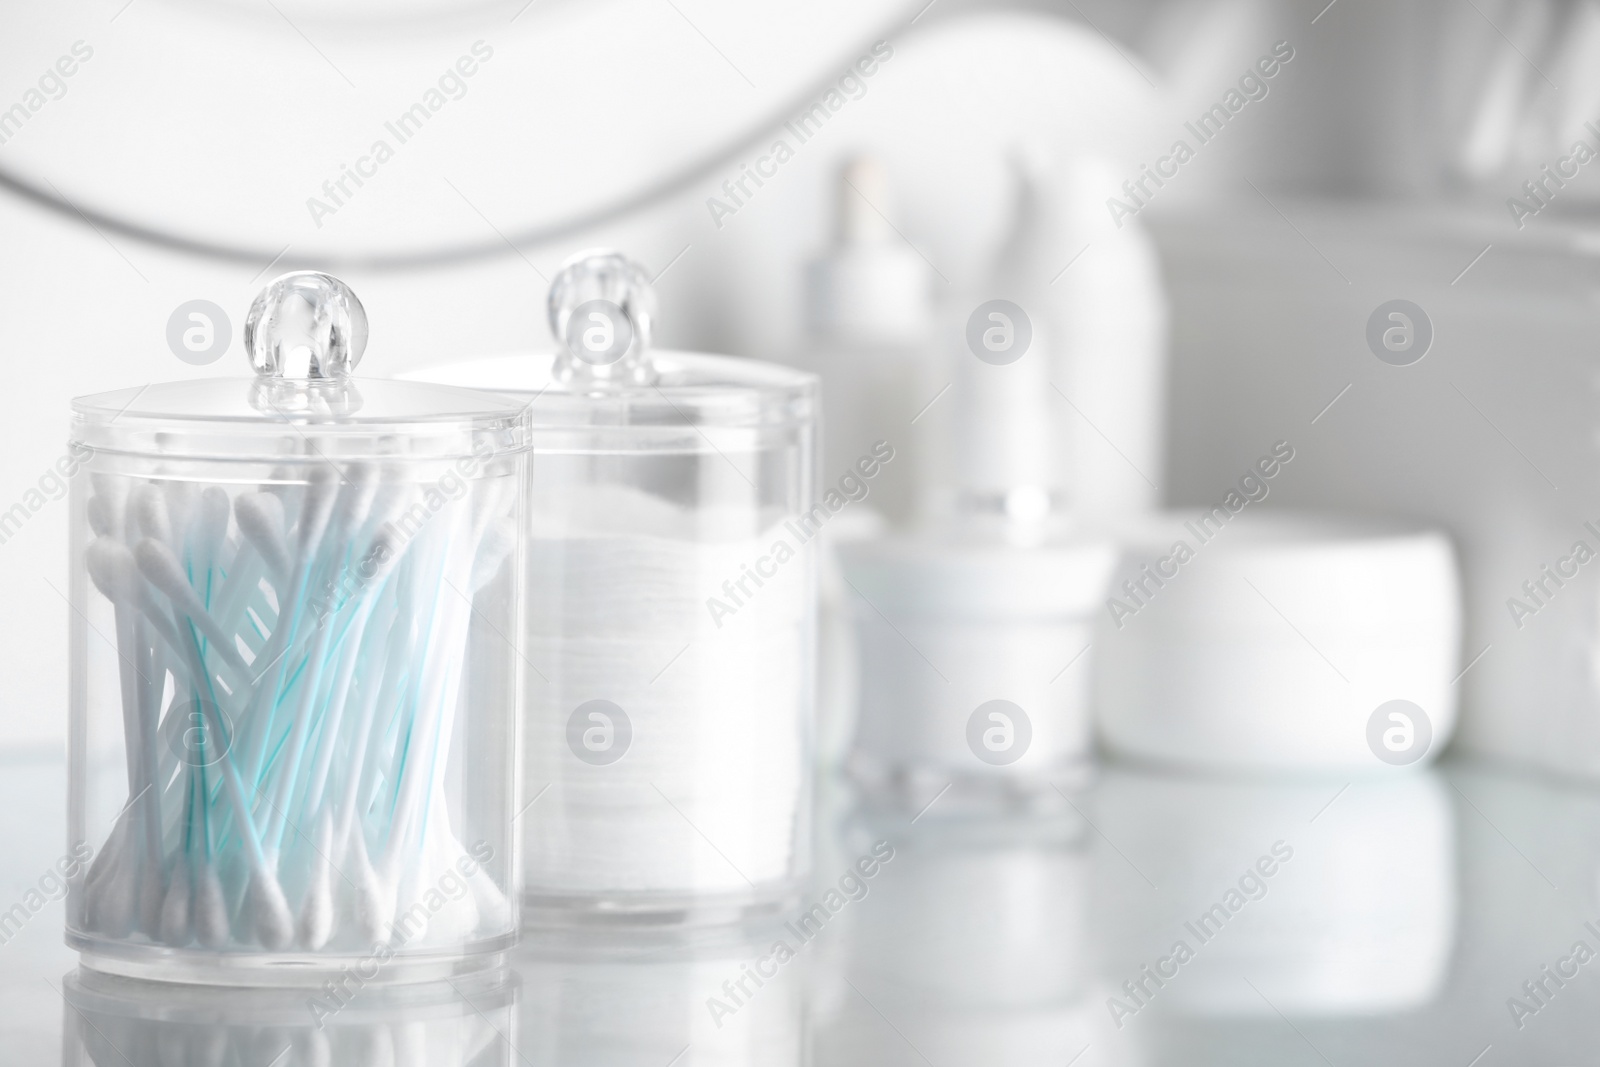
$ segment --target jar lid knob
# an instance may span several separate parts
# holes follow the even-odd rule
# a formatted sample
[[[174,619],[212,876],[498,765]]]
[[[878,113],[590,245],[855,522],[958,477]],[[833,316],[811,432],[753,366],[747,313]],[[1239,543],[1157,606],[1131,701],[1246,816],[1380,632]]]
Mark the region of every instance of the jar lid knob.
[[[262,289],[251,306],[244,327],[244,344],[252,367],[260,378],[276,380],[333,381],[349,377],[364,353],[368,337],[367,315],[360,301],[344,282],[323,272],[298,271],[279,276]]]
[[[551,284],[547,303],[549,327],[558,344],[553,374],[557,380],[582,385],[650,385],[657,379],[650,355],[656,303],[648,274],[640,265],[613,250],[599,249],[583,252],[567,261]]]

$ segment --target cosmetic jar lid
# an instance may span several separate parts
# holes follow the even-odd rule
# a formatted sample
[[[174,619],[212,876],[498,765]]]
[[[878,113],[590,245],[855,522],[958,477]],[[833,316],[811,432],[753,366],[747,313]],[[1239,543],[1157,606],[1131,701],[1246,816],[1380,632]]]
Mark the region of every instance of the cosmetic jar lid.
[[[297,271],[274,280],[258,296],[245,323],[244,340],[255,378],[211,378],[146,385],[79,397],[72,402],[72,439],[95,450],[141,456],[263,461],[447,459],[514,452],[526,449],[525,404],[504,395],[409,381],[354,378],[352,373],[367,343],[365,310],[347,286],[328,275]]]
[[[655,298],[643,269],[613,250],[594,250],[572,257],[553,281],[547,303],[549,327],[558,344],[555,353],[513,353],[427,367],[404,376],[410,380],[499,392],[526,406],[538,448],[565,451],[616,452],[658,451],[669,452],[747,451],[760,449],[768,437],[813,424],[817,413],[817,377],[785,366],[750,359],[654,349]]]
[[[846,542],[837,546],[846,578],[869,604],[891,618],[942,618],[956,621],[1082,618],[1101,608],[1108,577],[1115,563],[1115,548],[1110,541],[1088,539],[1025,548],[1002,545],[979,546],[904,538]]]

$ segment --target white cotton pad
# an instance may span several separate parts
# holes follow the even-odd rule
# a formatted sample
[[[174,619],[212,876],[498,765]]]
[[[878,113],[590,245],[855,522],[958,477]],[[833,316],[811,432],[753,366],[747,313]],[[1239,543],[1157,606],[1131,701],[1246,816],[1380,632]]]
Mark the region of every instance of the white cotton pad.
[[[564,537],[542,532],[539,516],[528,549],[531,598],[526,653],[545,675],[531,684],[524,759],[530,797],[553,781],[558,784],[522,819],[523,841],[531,882],[544,896],[713,897],[781,883],[791,875],[795,828],[802,824],[809,736],[810,634],[813,592],[810,565],[797,559],[782,567],[728,618],[708,613],[706,600],[784,536],[781,527],[732,540],[684,539],[690,513],[637,490],[605,485],[575,493]],[[570,713],[582,703],[597,699],[612,701],[627,715],[631,733],[624,758],[592,766],[574,758],[568,738]],[[603,513],[627,533],[600,534],[581,521],[589,513]]]
[[[637,347],[612,362],[589,363],[571,346],[588,344],[573,333],[558,354],[515,353],[424,369],[417,376],[507,392],[528,411],[535,455],[528,467],[529,506],[522,536],[527,613],[519,653],[528,667],[522,702],[524,805],[517,827],[522,843],[524,915],[543,926],[631,923],[718,923],[781,906],[797,894],[809,866],[818,547],[845,500],[814,485],[815,379],[786,368],[734,358]],[[593,253],[570,262],[551,289],[551,328],[560,332],[596,292],[628,311],[635,337],[649,340],[643,270],[611,253]]]
[[[1120,530],[1124,553],[1096,630],[1096,717],[1101,743],[1115,756],[1173,766],[1218,770],[1368,772],[1433,760],[1450,739],[1456,722],[1462,608],[1455,554],[1444,533],[1408,522],[1247,510],[1231,515],[1219,507],[1214,513],[1178,512],[1129,523]],[[1374,742],[1368,739],[1374,714],[1390,701],[1405,701],[1412,748],[1380,758],[1377,750],[1403,741],[1385,710]]]

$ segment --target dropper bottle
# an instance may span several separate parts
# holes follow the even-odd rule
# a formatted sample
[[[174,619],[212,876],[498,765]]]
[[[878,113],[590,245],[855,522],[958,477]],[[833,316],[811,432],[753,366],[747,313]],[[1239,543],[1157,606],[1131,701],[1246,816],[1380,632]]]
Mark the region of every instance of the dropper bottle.
[[[848,479],[845,487],[863,495],[835,518],[826,532],[819,574],[819,761],[825,767],[836,767],[843,759],[854,723],[856,665],[851,620],[853,594],[841,576],[833,545],[881,536],[887,528],[905,526],[914,514],[918,409],[932,392],[927,383],[934,320],[931,267],[900,234],[888,169],[875,157],[861,156],[846,162],[835,180],[835,226],[832,246],[807,266],[805,293],[806,348],[799,363],[819,376],[822,384],[823,454],[821,477],[826,484]]]
[[[802,360],[823,382],[824,451],[822,477],[826,480],[847,472],[880,441],[888,441],[897,459],[873,479],[865,506],[896,526],[909,520],[913,504],[914,443],[908,431],[920,403],[933,321],[931,268],[896,229],[894,199],[886,167],[876,158],[865,156],[853,159],[840,170],[836,186],[834,246],[809,264],[806,279],[807,352]]]
[[[1039,164],[1019,156],[1015,218],[981,292],[968,293],[945,318],[940,347],[951,388],[924,432],[925,456],[915,528],[899,537],[840,545],[844,574],[858,600],[855,616],[860,675],[859,721],[850,761],[851,773],[870,790],[886,791],[914,804],[953,784],[953,795],[1050,794],[1049,785],[1087,764],[1090,748],[1087,656],[1093,624],[1116,555],[1110,541],[1087,532],[1069,506],[1070,462],[1061,428],[1070,412],[1054,382],[1059,338],[1046,295],[1059,249],[1050,246],[1050,188]]]

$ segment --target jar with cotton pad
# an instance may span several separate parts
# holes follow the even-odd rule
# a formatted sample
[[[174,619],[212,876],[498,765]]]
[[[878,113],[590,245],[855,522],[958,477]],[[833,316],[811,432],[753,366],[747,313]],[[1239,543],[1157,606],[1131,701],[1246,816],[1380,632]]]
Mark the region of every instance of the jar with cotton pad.
[[[565,265],[549,289],[548,316],[556,354],[497,357],[418,372],[421,377],[510,393],[529,409],[535,457],[530,467],[529,608],[521,646],[530,670],[524,705],[526,810],[517,817],[525,855],[525,914],[541,922],[716,922],[775,907],[791,898],[808,871],[818,533],[832,512],[813,498],[817,380],[811,375],[753,360],[653,350],[654,300],[643,269],[615,252],[583,252]]]
[[[1124,553],[1100,618],[1095,711],[1100,739],[1111,754],[1137,761],[1218,772],[1379,773],[1433,761],[1455,731],[1461,660],[1462,596],[1453,546],[1443,532],[1410,521],[1252,510],[1242,494],[1230,491],[1224,503],[1206,511],[1175,512],[1125,523],[1120,533]]]
[[[366,982],[434,979],[493,965],[517,931],[515,704],[521,661],[514,649],[522,585],[517,532],[524,506],[525,420],[518,404],[490,393],[350,376],[367,343],[366,313],[348,286],[325,274],[297,271],[272,281],[254,301],[243,336],[255,377],[193,380],[84,396],[73,401],[73,448],[89,457],[72,499],[69,849],[80,862],[67,902],[66,939],[93,970],[170,981],[240,985],[317,984],[348,970]]]

